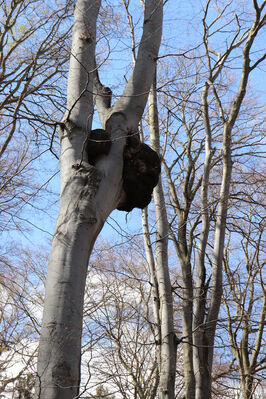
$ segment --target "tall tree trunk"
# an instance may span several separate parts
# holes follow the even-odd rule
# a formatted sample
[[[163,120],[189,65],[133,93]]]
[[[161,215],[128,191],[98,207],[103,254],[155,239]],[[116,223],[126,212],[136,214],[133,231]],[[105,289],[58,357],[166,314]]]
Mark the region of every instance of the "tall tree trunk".
[[[172,239],[180,262],[182,274],[182,342],[183,354],[184,372],[185,394],[186,399],[195,399],[195,379],[193,367],[193,345],[192,332],[193,310],[193,300],[194,296],[193,289],[193,279],[191,265],[191,248],[188,247],[187,240],[187,227],[189,208],[189,200],[183,209],[180,207],[175,188],[174,183],[171,179],[169,168],[165,167],[168,182],[173,202],[174,202],[176,211],[178,218],[178,232],[177,236],[174,232],[170,230]]]
[[[102,177],[100,172],[88,165],[75,168],[81,158],[83,144],[85,140],[86,128],[89,119],[93,112],[92,89],[92,73],[94,60],[95,40],[88,41],[83,35],[83,31],[92,37],[96,37],[96,21],[101,1],[78,0],[76,5],[74,19],[72,51],[68,84],[68,97],[66,117],[60,130],[61,152],[60,162],[61,172],[61,191],[58,220],[53,240],[46,283],[46,292],[38,360],[36,398],[59,399],[68,399],[75,397],[79,392],[82,316],[82,312],[86,272],[89,255],[89,248],[92,248],[98,232],[102,226],[102,222],[96,218],[89,204],[94,200]],[[85,185],[88,180],[92,182],[91,186]],[[84,67],[81,69],[79,63]]]
[[[226,222],[230,186],[232,170],[231,147],[231,134],[225,127],[224,132],[224,146],[223,173],[218,212],[216,220],[216,225],[214,245],[212,265],[212,283],[213,289],[211,297],[211,301],[206,322],[201,328],[202,341],[203,345],[200,349],[202,354],[200,359],[201,361],[200,369],[205,378],[197,385],[196,383],[196,399],[211,399],[211,393],[213,354],[215,334],[223,289],[222,266],[224,247],[224,242]]]
[[[148,220],[148,208],[144,208],[142,212],[142,226],[144,241],[145,252],[146,258],[149,268],[149,276],[152,289],[153,312],[154,322],[154,333],[156,349],[156,357],[158,370],[160,370],[161,356],[161,344],[162,340],[161,335],[161,328],[160,305],[160,300],[159,287],[157,278],[155,261],[153,252],[150,232]]]
[[[48,268],[44,309],[38,359],[36,398],[47,399],[73,399],[79,392],[81,340],[84,291],[88,261],[95,241],[106,219],[112,210],[116,208],[121,195],[122,185],[123,153],[127,135],[138,123],[141,117],[146,103],[154,72],[155,62],[160,45],[162,21],[162,0],[147,0],[146,4],[142,36],[135,68],[121,98],[109,109],[106,105],[102,106],[98,99],[103,127],[110,133],[112,144],[109,156],[102,156],[95,166],[89,165],[84,145],[91,123],[93,112],[93,100],[92,96],[95,71],[96,22],[101,0],[77,0],[75,8],[72,47],[68,85],[67,111],[60,127],[61,155],[60,159],[61,179],[61,191],[59,213]]]
[[[177,342],[174,329],[173,316],[173,305],[172,290],[168,265],[168,221],[161,179],[159,181],[153,192],[153,196],[156,214],[157,227],[155,249],[155,267],[156,279],[158,286],[159,301],[160,309],[160,327],[161,331],[160,336],[161,340],[160,345],[160,372],[159,399],[174,399],[175,395],[176,352],[177,348]],[[160,149],[159,136],[159,129],[156,86],[156,73],[155,75],[154,82],[151,89],[149,97],[149,120],[151,147],[159,153]]]
[[[249,375],[242,376],[241,379],[241,397],[244,399],[253,399],[254,390],[254,386],[253,385],[254,379],[252,375],[248,374]]]
[[[205,255],[209,232],[209,217],[208,196],[209,178],[211,167],[212,151],[211,147],[212,141],[208,107],[208,95],[209,85],[206,81],[202,95],[202,110],[206,137],[205,140],[205,156],[204,167],[201,190],[201,210],[202,226],[197,256],[197,271],[193,311],[193,365],[196,384],[195,385],[196,391],[194,396],[199,397],[201,391],[206,392],[205,385],[210,379],[209,369],[203,366],[207,361],[206,355],[208,352],[204,328],[206,305],[206,296],[208,288],[206,281]]]
[[[186,235],[182,234],[182,230],[186,230],[186,222],[181,223],[179,219],[179,243],[178,245],[179,257],[181,265],[183,282],[182,297],[182,327],[183,345],[184,369],[185,385],[186,399],[195,399],[195,377],[193,367],[193,348],[192,331],[193,309],[193,299],[194,297],[191,264],[185,242],[186,238]]]

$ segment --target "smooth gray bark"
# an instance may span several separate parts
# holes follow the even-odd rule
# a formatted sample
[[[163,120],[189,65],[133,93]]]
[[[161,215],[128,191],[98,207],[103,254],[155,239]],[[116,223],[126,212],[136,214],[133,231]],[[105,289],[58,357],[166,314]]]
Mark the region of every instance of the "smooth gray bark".
[[[155,208],[157,229],[156,233],[155,254],[155,271],[159,297],[160,333],[160,372],[159,399],[174,399],[175,395],[176,352],[177,348],[177,342],[174,329],[173,314],[173,306],[172,289],[168,265],[168,238],[169,232],[168,225],[168,221],[161,179],[159,181],[153,192],[153,197]],[[160,147],[159,136],[159,129],[156,86],[156,77],[149,96],[149,116],[150,136],[151,146],[155,151],[159,152]]]
[[[157,367],[160,371],[161,353],[161,330],[160,307],[160,301],[159,288],[157,278],[155,262],[149,226],[148,219],[148,208],[144,208],[142,212],[142,228],[144,240],[145,254],[146,258],[149,268],[149,273],[150,283],[152,287],[152,301],[153,307],[154,327],[154,331],[156,350]]]
[[[199,243],[197,257],[197,271],[194,303],[193,312],[193,366],[195,378],[196,394],[200,387],[205,393],[205,384],[210,378],[209,368],[206,368],[203,364],[207,362],[206,354],[208,353],[208,349],[204,332],[204,324],[206,301],[206,297],[208,289],[208,285],[206,279],[205,256],[207,243],[209,235],[209,216],[208,197],[209,179],[211,167],[211,162],[213,153],[211,148],[212,144],[211,129],[209,120],[208,101],[208,94],[209,86],[206,81],[202,95],[202,105],[205,133],[205,158],[201,192],[201,210],[202,226]]]
[[[164,162],[164,165],[171,196],[171,198],[175,206],[175,210],[178,217],[178,232],[177,236],[170,228],[171,237],[180,261],[183,281],[182,288],[182,342],[183,352],[184,374],[184,380],[186,396],[186,399],[195,399],[195,382],[193,366],[193,346],[192,333],[193,311],[193,300],[194,296],[193,289],[193,280],[191,262],[191,252],[192,248],[191,241],[187,242],[187,222],[193,195],[192,193],[188,194],[187,189],[189,182],[189,175],[191,175],[192,164],[188,169],[183,187],[185,202],[185,206],[181,207],[176,191],[175,184],[172,179],[170,170]],[[192,195],[189,201],[188,199],[188,195]],[[192,190],[195,192],[198,190]]]
[[[77,0],[75,9],[72,47],[68,85],[67,111],[60,127],[61,154],[60,159],[61,181],[61,193],[58,219],[52,245],[46,283],[46,291],[38,360],[36,398],[47,399],[72,399],[77,396],[79,391],[82,320],[84,292],[88,261],[95,241],[106,219],[112,210],[116,208],[121,195],[122,185],[123,150],[128,132],[138,124],[146,103],[153,75],[161,38],[162,16],[162,0],[148,0],[145,12],[143,33],[135,69],[122,97],[107,111],[102,119],[103,125],[111,135],[112,145],[109,155],[101,157],[94,167],[88,164],[84,148],[85,139],[90,128],[93,112],[93,79],[95,71],[96,22],[101,0]]]
[[[73,167],[80,161],[86,129],[87,120],[93,111],[93,102],[88,90],[92,88],[90,72],[93,66],[93,57],[95,46],[95,40],[89,41],[83,36],[83,32],[96,36],[96,23],[100,2],[78,0],[75,9],[70,70],[68,82],[68,95],[67,110],[65,120],[60,130],[61,152],[60,162],[61,174],[61,191],[58,220],[53,240],[47,274],[45,300],[38,359],[36,398],[49,398],[66,399],[75,397],[79,390],[82,317],[82,306],[89,252],[88,248],[92,246],[101,227],[100,223],[95,223],[95,216],[92,211],[90,203],[94,198],[103,174],[87,164],[80,169]],[[86,186],[86,180],[92,181],[92,187]]]

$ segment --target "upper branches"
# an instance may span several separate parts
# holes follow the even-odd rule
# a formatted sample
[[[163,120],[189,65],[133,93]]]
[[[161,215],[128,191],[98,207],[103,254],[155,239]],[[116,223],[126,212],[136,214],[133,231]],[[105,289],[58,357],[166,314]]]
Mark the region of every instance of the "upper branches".
[[[7,229],[7,221],[10,226],[20,227],[20,222],[16,221],[16,212],[21,211],[22,206],[28,203],[37,192],[37,184],[34,180],[34,175],[32,163],[38,157],[40,146],[45,143],[45,151],[49,151],[49,141],[57,120],[61,118],[64,101],[63,88],[60,84],[64,80],[65,65],[68,59],[67,47],[70,29],[69,20],[72,10],[72,1],[47,6],[42,0],[17,0],[0,2],[0,17],[1,21],[0,38],[0,178],[0,211],[4,225],[0,225],[0,229]],[[33,146],[33,142],[38,145]]]
[[[54,10],[42,7],[39,12],[38,1],[13,1],[5,4],[0,8],[1,16],[4,22],[0,34],[0,93],[0,109],[2,116],[0,123],[1,138],[0,143],[0,157],[2,157],[15,133],[19,130],[24,122],[28,125],[37,127],[39,123],[54,123],[49,118],[48,108],[53,107],[53,113],[60,110],[60,88],[53,85],[56,77],[57,82],[62,75],[63,67],[67,60],[66,52],[62,51],[69,34],[68,24],[62,29],[62,21],[66,21],[69,16],[70,8],[68,4]],[[46,106],[43,106],[45,96]],[[54,98],[50,97],[52,93]]]
[[[128,116],[129,128],[135,128],[137,125],[143,113],[147,100],[155,69],[155,65],[161,40],[162,26],[162,20],[163,4],[162,0],[147,0],[145,6],[143,26],[143,31],[135,64],[132,74],[119,100],[117,100],[110,110],[101,102],[100,98],[107,95],[103,92],[99,83],[96,86],[97,95],[96,100],[98,111],[103,115],[105,111],[106,113],[103,119],[105,119],[114,112],[122,111]]]
[[[227,123],[233,126],[238,115],[245,93],[250,72],[260,64],[266,58],[266,53],[259,57],[251,66],[251,51],[254,41],[260,30],[265,24],[266,18],[263,12],[266,3],[264,0],[260,7],[256,0],[252,1],[255,13],[254,19],[252,25],[248,27],[241,26],[241,22],[239,17],[236,13],[232,16],[226,18],[225,15],[232,2],[227,3],[217,16],[208,25],[207,21],[211,0],[208,0],[202,21],[204,30],[203,35],[203,40],[208,68],[208,79],[206,83],[206,91],[211,86],[217,104],[222,122]],[[222,102],[214,83],[222,73],[229,62],[229,57],[232,57],[233,53],[236,49],[240,48],[243,43],[242,60],[242,72],[237,95],[236,96],[228,118],[226,118]],[[226,27],[229,32],[234,21],[236,26],[232,33],[230,40],[228,35],[226,50],[222,53],[221,51],[213,49],[210,40],[215,34],[219,36]],[[220,20],[220,26],[215,26]],[[216,56],[216,60],[213,60],[213,56]],[[221,22],[225,18],[225,22]]]

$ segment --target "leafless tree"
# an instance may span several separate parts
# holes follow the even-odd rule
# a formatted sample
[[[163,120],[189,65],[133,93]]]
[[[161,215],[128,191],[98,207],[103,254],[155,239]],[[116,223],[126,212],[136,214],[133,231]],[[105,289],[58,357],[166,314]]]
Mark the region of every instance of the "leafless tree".
[[[182,269],[183,332],[182,336],[184,355],[184,366],[186,386],[186,398],[211,398],[211,392],[213,353],[215,342],[215,336],[223,289],[222,271],[227,214],[230,203],[230,187],[233,159],[241,158],[241,150],[247,147],[247,135],[241,133],[240,128],[245,116],[245,110],[238,121],[240,110],[246,108],[244,101],[248,86],[248,77],[266,57],[259,52],[256,59],[252,52],[255,39],[266,22],[263,12],[265,1],[259,4],[255,1],[251,10],[253,19],[249,24],[243,15],[235,15],[232,2],[217,8],[213,2],[207,1],[203,13],[203,51],[196,50],[179,52],[180,61],[176,63],[178,76],[183,72],[183,81],[172,78],[168,87],[162,83],[162,98],[165,104],[165,120],[160,124],[166,133],[165,142],[161,141],[161,150],[168,189],[168,218],[171,237]],[[230,99],[226,94],[231,79],[228,69],[234,65],[234,54],[241,70],[237,88]],[[222,32],[227,33],[227,41],[222,44],[213,39]],[[174,291],[180,296],[180,282]],[[172,90],[176,84],[177,91]],[[256,126],[255,122],[251,130]]]
[[[229,341],[234,358],[235,357],[239,370],[239,375],[241,383],[241,394],[243,398],[250,399],[254,397],[256,392],[263,388],[264,383],[262,374],[265,369],[265,350],[264,336],[266,307],[265,282],[263,276],[263,271],[265,264],[265,245],[264,234],[265,222],[263,216],[265,209],[265,205],[263,199],[264,185],[258,178],[258,182],[252,185],[257,188],[256,195],[258,201],[243,203],[236,220],[232,219],[229,228],[231,232],[230,236],[230,240],[227,245],[224,260],[225,272],[228,285],[224,291],[224,303],[226,307],[227,315]],[[253,180],[257,178],[255,174],[247,180]]]
[[[87,264],[95,241],[106,219],[112,210],[119,206],[123,192],[123,153],[127,136],[135,134],[145,106],[152,81],[161,38],[162,14],[162,0],[148,0],[145,4],[143,32],[134,69],[121,97],[110,107],[111,92],[103,86],[99,80],[95,63],[96,23],[101,1],[77,0],[75,8],[72,45],[68,83],[66,112],[60,128],[61,155],[60,159],[61,175],[61,186],[60,207],[56,230],[53,241],[46,283],[46,292],[38,360],[38,381],[35,398],[72,398],[78,394],[79,384],[81,345],[82,311]],[[103,128],[110,134],[111,146],[109,154],[98,158],[93,165],[89,163],[88,154],[84,150],[86,138],[91,128],[93,109],[93,80],[96,93],[96,105]]]
[[[56,2],[51,6],[44,5],[41,1],[17,0],[19,1],[1,1],[0,6],[1,25],[0,38],[0,169],[0,205],[1,221],[0,228],[1,232],[6,230],[20,227],[20,209],[30,201],[39,188],[34,167],[34,162],[41,152],[49,151],[49,142],[53,148],[52,137],[56,122],[63,116],[62,108],[64,102],[60,85],[60,81],[64,76],[68,56],[66,43],[69,35],[69,26],[68,21],[71,8],[71,2],[62,3]],[[64,27],[61,25],[65,21]]]
[[[84,342],[86,342],[82,363],[86,362],[91,352],[91,359],[89,363],[89,375],[84,366],[83,386],[86,385],[87,378],[91,377],[87,388],[90,393],[98,383],[109,385],[113,392],[119,393],[118,397],[131,398],[156,398],[159,384],[159,370],[156,359],[155,352],[156,345],[155,338],[155,326],[153,321],[152,310],[150,305],[151,289],[148,278],[148,271],[143,258],[136,250],[127,246],[110,250],[110,242],[102,246],[98,245],[90,262],[90,271],[87,280],[84,308]]]
[[[0,338],[1,342],[0,361],[0,373],[1,377],[0,394],[8,396],[10,392],[18,395],[24,391],[32,394],[34,385],[36,360],[41,314],[43,303],[44,280],[45,274],[45,266],[48,258],[44,256],[44,250],[40,253],[29,252],[14,247],[8,250],[6,256],[1,255],[0,268],[0,285],[1,289],[0,300],[0,321],[1,331]]]

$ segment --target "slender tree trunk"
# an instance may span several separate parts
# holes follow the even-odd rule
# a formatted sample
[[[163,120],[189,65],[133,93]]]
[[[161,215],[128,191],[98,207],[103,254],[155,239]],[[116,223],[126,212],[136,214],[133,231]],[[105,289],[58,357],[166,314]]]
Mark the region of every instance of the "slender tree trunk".
[[[250,375],[246,375],[241,377],[241,397],[244,399],[253,399],[253,392],[254,394],[253,387],[254,378]]]
[[[192,280],[191,264],[187,256],[183,256],[184,251],[180,258],[181,260],[181,266],[183,278],[182,303],[182,325],[183,347],[184,367],[185,385],[186,399],[195,399],[195,377],[193,367],[193,347],[192,332],[193,310],[193,296],[194,298]]]
[[[197,271],[195,291],[193,313],[193,365],[196,384],[195,385],[196,390],[195,395],[196,398],[200,397],[201,391],[205,394],[210,378],[209,368],[204,366],[206,364],[208,356],[208,349],[204,326],[205,320],[207,286],[206,279],[205,256],[206,249],[209,233],[209,217],[208,196],[209,178],[211,166],[212,153],[211,144],[212,140],[211,135],[211,129],[209,120],[208,103],[207,95],[208,95],[209,86],[206,82],[202,95],[203,115],[206,139],[205,140],[205,158],[201,192],[201,207],[202,227],[198,249],[197,258]]]
[[[178,233],[178,238],[174,235],[172,235],[173,240],[181,265],[183,287],[182,288],[182,335],[183,339],[182,341],[185,385],[185,394],[186,399],[195,399],[195,378],[193,366],[193,341],[192,334],[193,312],[193,300],[194,296],[193,287],[193,282],[191,266],[190,257],[187,245],[186,228],[186,221],[184,217],[184,212],[180,211],[179,210],[178,215],[179,220],[178,225],[179,226]]]
[[[159,302],[160,332],[160,372],[159,399],[174,399],[175,395],[176,352],[177,344],[174,328],[173,319],[173,305],[172,290],[168,265],[168,222],[161,180],[160,178],[158,183],[153,192],[153,196],[156,214],[157,226],[155,249],[155,277],[158,288]],[[149,123],[150,129],[151,147],[159,153],[160,146],[159,139],[159,128],[157,102],[156,87],[156,76],[149,95]]]
[[[192,332],[193,310],[193,300],[194,296],[193,289],[193,281],[190,258],[191,256],[187,243],[187,219],[189,210],[187,205],[185,209],[181,209],[176,193],[175,188],[170,176],[169,169],[166,167],[167,178],[172,198],[176,206],[176,210],[178,218],[178,236],[171,232],[172,239],[176,249],[180,262],[182,274],[182,280],[183,284],[182,289],[182,341],[183,355],[185,391],[186,399],[195,399],[195,380],[193,366],[193,347]]]
[[[156,356],[158,369],[160,369],[161,357],[161,330],[160,307],[160,302],[159,287],[157,279],[155,261],[154,257],[153,252],[148,221],[148,211],[146,207],[142,212],[142,226],[144,239],[145,253],[147,262],[149,266],[150,281],[152,288],[153,313],[154,321],[154,330],[156,350]]]
[[[205,355],[201,366],[206,377],[206,379],[203,386],[197,386],[196,395],[196,399],[207,399],[211,398],[211,387],[212,381],[211,377],[212,373],[213,355],[215,334],[219,311],[220,307],[223,288],[222,267],[224,247],[224,242],[228,202],[232,170],[231,147],[231,134],[225,127],[224,132],[224,162],[222,182],[218,212],[216,222],[215,239],[214,244],[212,270],[212,281],[213,289],[210,306],[204,332],[204,345],[203,347]]]

